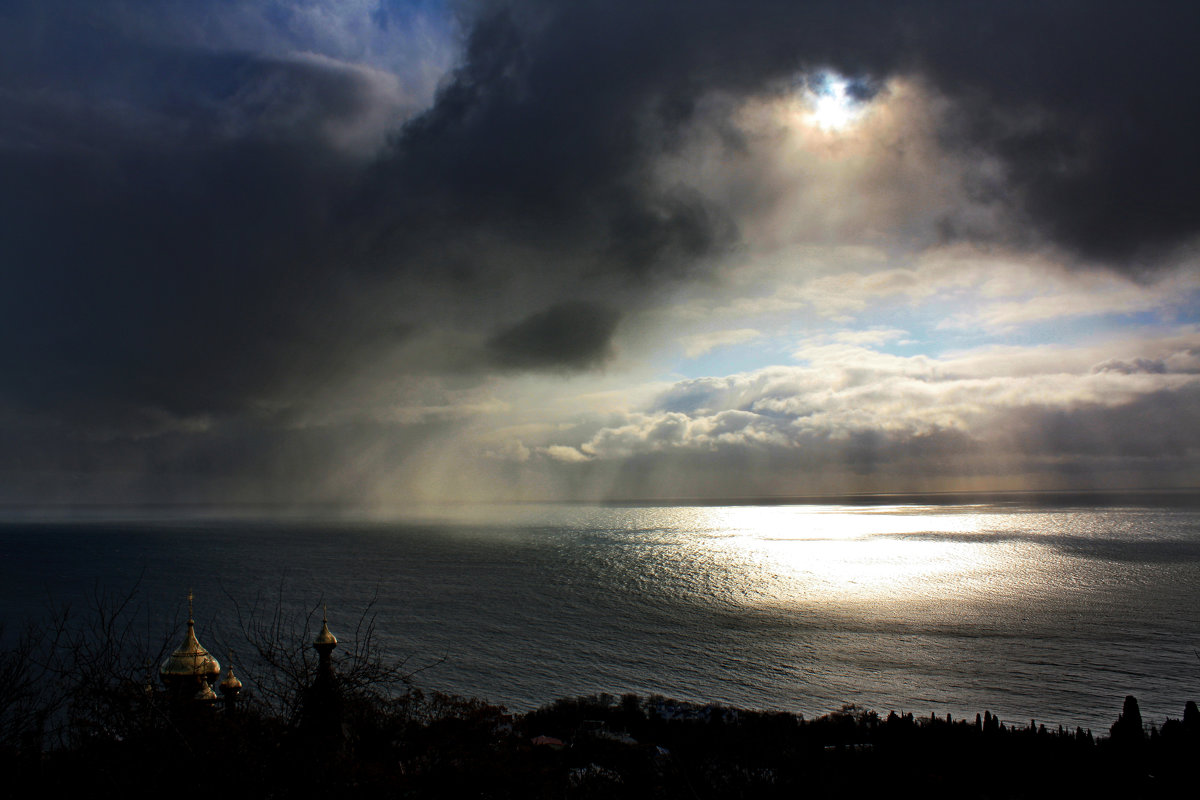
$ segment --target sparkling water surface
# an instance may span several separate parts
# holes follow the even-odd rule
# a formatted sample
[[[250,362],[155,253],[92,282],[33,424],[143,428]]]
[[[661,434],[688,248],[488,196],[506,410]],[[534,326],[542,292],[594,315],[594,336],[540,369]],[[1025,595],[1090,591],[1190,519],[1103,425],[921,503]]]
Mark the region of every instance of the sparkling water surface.
[[[47,521],[32,515],[0,524],[0,594],[6,623],[37,619],[52,605],[87,603],[91,595],[135,592],[135,601],[169,622],[181,613],[182,597],[194,588],[199,636],[216,653],[239,645],[234,608],[285,606],[303,610],[327,603],[331,629],[350,647],[361,614],[373,600],[378,634],[388,652],[415,665],[446,659],[416,678],[423,688],[481,697],[523,711],[565,695],[633,692],[817,715],[853,702],[872,709],[972,716],[988,708],[1008,720],[1108,729],[1126,694],[1136,694],[1148,722],[1181,715],[1186,699],[1200,699],[1200,512],[1187,509],[1125,508],[1046,510],[1006,506],[869,506],[591,507],[546,505],[432,510],[406,519],[207,519],[200,515],[129,514],[122,519]]]

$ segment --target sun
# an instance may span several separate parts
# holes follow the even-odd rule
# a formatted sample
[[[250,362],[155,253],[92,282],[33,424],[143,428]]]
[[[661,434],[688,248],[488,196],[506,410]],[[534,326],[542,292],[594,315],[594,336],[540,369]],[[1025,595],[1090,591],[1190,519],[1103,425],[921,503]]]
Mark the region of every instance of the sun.
[[[862,117],[865,110],[865,104],[856,99],[849,91],[850,83],[847,79],[835,73],[826,71],[820,73],[810,80],[804,91],[804,98],[809,109],[804,115],[805,120],[810,124],[827,132],[834,133],[844,132],[851,127]]]

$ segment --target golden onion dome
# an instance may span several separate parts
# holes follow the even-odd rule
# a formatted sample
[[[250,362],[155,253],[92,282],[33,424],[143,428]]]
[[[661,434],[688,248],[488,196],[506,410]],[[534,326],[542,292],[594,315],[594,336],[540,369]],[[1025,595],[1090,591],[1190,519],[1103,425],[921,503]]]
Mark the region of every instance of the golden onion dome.
[[[231,662],[228,667],[225,675],[219,686],[223,693],[227,693],[231,691],[239,691],[242,687],[242,683],[234,674]],[[232,652],[230,652],[230,660],[232,663]]]
[[[214,680],[220,673],[220,664],[198,641],[194,632],[194,620],[189,619],[187,623],[187,633],[184,641],[160,666],[160,675],[165,679],[188,677],[202,677]]]
[[[326,620],[324,620],[322,628],[314,642],[314,645],[320,646],[324,645],[329,646],[336,646],[338,641],[329,628]]]

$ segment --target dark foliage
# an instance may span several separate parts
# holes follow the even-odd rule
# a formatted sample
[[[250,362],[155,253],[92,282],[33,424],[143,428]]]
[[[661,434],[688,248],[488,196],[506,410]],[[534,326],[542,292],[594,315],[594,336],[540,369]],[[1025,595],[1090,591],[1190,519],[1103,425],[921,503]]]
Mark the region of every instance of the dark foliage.
[[[972,720],[890,713],[885,717],[853,705],[812,720],[794,714],[728,708],[631,695],[562,699],[521,716],[478,700],[423,693],[407,684],[401,668],[382,659],[369,638],[374,618],[364,613],[359,645],[349,645],[338,662],[335,681],[322,689],[307,650],[312,614],[301,622],[302,637],[278,614],[246,629],[255,634],[295,637],[256,644],[277,662],[260,664],[259,670],[285,670],[275,687],[298,687],[262,701],[248,695],[236,708],[172,703],[145,673],[147,637],[132,635],[125,604],[104,601],[93,609],[110,624],[88,626],[86,637],[65,623],[15,638],[0,655],[0,674],[9,690],[0,704],[0,766],[16,796],[162,797],[185,789],[190,796],[273,797],[700,798],[846,797],[875,796],[883,791],[939,797],[1116,796],[1186,796],[1193,779],[1187,771],[1200,753],[1200,715],[1189,701],[1182,718],[1144,732],[1135,699],[1128,698],[1109,739],[1094,740],[1090,732],[1003,722],[988,711]]]

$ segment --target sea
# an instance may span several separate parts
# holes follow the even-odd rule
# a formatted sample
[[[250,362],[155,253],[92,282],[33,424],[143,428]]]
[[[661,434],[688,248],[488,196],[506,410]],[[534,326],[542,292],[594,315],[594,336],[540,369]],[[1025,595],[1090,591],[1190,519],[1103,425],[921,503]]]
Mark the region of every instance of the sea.
[[[343,653],[371,644],[388,660],[402,661],[419,689],[480,698],[521,713],[562,697],[630,693],[818,716],[852,704],[877,711],[972,718],[987,709],[1008,722],[1108,731],[1128,694],[1136,695],[1147,723],[1180,717],[1187,700],[1200,700],[1200,508],[1193,503],[1048,504],[1020,498],[983,502],[900,502],[878,497],[871,502],[444,506],[385,513],[350,510],[274,509],[8,509],[0,520],[0,607],[8,641],[26,625],[45,625],[65,608],[80,622],[98,607],[134,609],[145,626],[181,639],[191,591],[199,639],[223,661],[249,658],[245,628],[272,621],[284,635],[306,636],[325,614]]]

